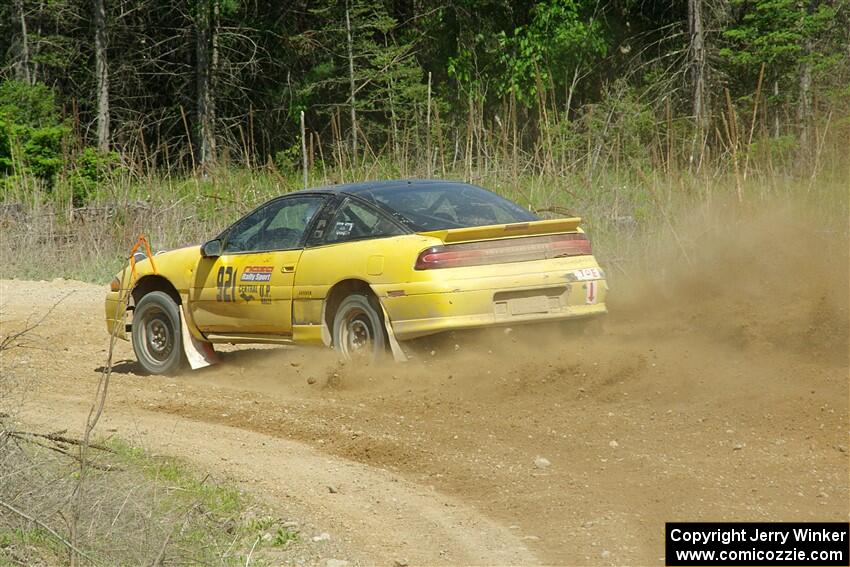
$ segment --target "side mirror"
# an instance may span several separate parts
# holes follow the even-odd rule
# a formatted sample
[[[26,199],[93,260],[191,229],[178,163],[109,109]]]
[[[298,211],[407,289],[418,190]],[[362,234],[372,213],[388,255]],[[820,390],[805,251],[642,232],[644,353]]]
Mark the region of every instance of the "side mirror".
[[[221,256],[222,249],[221,240],[215,239],[207,242],[202,245],[201,250],[201,255],[205,258],[213,258]]]

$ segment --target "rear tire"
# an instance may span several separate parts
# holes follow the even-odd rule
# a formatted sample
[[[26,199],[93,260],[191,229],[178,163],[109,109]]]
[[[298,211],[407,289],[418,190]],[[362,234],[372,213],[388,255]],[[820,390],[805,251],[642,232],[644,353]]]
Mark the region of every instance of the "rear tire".
[[[143,296],[136,306],[133,313],[132,336],[133,347],[139,364],[148,374],[173,374],[181,368],[184,358],[179,307],[169,295],[160,291],[154,291]]]
[[[388,343],[386,332],[384,327],[382,310],[376,299],[359,293],[348,295],[341,303],[334,316],[333,327],[333,346],[347,360],[376,361],[382,358],[386,351]]]

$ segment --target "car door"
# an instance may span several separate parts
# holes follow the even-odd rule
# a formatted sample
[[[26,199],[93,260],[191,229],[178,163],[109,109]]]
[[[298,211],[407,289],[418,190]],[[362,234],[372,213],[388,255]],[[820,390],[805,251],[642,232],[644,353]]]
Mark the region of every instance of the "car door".
[[[249,338],[264,335],[289,336],[292,332],[292,290],[295,271],[303,250],[306,233],[317,213],[325,203],[325,196],[308,194],[282,197],[264,205],[238,221],[221,236],[221,255],[210,258],[201,258],[196,269],[190,304],[191,313],[198,328],[210,338],[220,335]]]
[[[364,280],[368,282],[381,280],[386,256],[392,254],[392,245],[375,245],[375,240],[408,234],[408,229],[368,203],[343,195],[338,203],[324,209],[313,229],[305,250],[299,261],[293,292],[294,297],[293,308],[294,317],[293,330],[296,341],[310,341],[323,340],[320,334],[324,304],[331,287],[343,280],[352,279]]]

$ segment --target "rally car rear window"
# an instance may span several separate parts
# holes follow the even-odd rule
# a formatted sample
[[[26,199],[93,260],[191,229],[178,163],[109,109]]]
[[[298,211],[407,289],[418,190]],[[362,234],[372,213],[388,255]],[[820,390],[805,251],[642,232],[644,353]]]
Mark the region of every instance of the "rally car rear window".
[[[514,203],[479,187],[461,183],[445,183],[447,184],[407,187],[403,188],[391,187],[370,189],[359,192],[357,196],[376,201],[405,218],[408,225],[416,231],[426,231],[531,221],[538,220],[536,216]]]

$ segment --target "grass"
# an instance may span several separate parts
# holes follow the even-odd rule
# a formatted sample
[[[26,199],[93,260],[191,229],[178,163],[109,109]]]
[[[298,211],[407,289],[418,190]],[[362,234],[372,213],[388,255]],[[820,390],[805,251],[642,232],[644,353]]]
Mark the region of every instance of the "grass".
[[[153,455],[120,439],[112,438],[105,443],[113,452],[118,465],[136,470],[150,482],[160,485],[166,497],[159,501],[165,516],[174,508],[187,510],[193,508],[205,518],[204,522],[188,523],[182,527],[174,543],[178,548],[200,550],[210,546],[210,525],[217,527],[223,539],[215,548],[220,550],[225,543],[234,552],[218,557],[207,556],[202,562],[219,560],[225,564],[244,564],[245,556],[253,548],[252,563],[263,565],[263,550],[269,547],[286,547],[291,543],[298,542],[298,531],[282,526],[280,520],[268,515],[257,516],[259,510],[252,497],[227,484],[211,482],[208,476],[201,478],[182,460],[171,456]]]
[[[97,451],[96,469],[91,470],[83,489],[84,508],[79,523],[79,545],[85,553],[104,565],[166,564],[245,565],[249,553],[253,565],[268,565],[286,558],[280,555],[299,541],[298,532],[267,513],[252,497],[231,485],[202,476],[180,459],[151,453],[115,437],[101,442],[109,451]],[[8,443],[0,451],[0,474],[4,475],[0,498],[23,508],[60,534],[66,533],[64,505],[77,477],[78,469],[73,461],[56,458],[54,453],[37,446],[14,448]],[[0,516],[0,565],[51,565],[68,563],[69,553],[64,543],[37,524],[15,516]],[[27,474],[34,467],[38,474]]]
[[[34,182],[20,188],[6,189],[3,204],[18,211],[14,215],[0,209],[0,277],[26,279],[66,278],[107,284],[122,265],[129,250],[139,234],[146,234],[156,250],[200,243],[221,231],[249,210],[272,197],[301,188],[300,173],[222,167],[205,178],[158,176],[116,178],[101,187],[89,207],[72,212],[60,186],[49,191]],[[590,234],[600,261],[618,266],[642,262],[648,242],[670,240],[672,227],[691,210],[722,207],[759,207],[782,199],[813,210],[827,222],[846,224],[841,215],[847,213],[850,172],[837,160],[834,167],[813,171],[805,169],[798,175],[776,173],[753,162],[746,180],[724,169],[696,174],[687,171],[651,169],[636,162],[629,168],[592,171],[590,177],[584,169],[553,174],[521,174],[516,178],[496,168],[471,180],[542,214],[558,216],[573,214],[583,217],[583,225]],[[325,170],[325,175],[313,175],[311,186],[355,179],[386,179],[397,173],[390,163],[375,162],[353,171]],[[462,171],[446,173],[448,179],[463,179]],[[736,202],[739,185],[742,203]]]
[[[178,504],[198,503],[206,510],[221,517],[237,515],[246,507],[246,496],[235,488],[210,482],[205,478],[200,480],[185,463],[174,457],[149,454],[141,448],[129,444],[118,438],[112,438],[104,443],[113,451],[113,458],[117,466],[136,470],[144,476],[149,482],[160,483],[164,485],[170,500]]]
[[[291,543],[296,543],[299,539],[299,533],[291,528],[280,527],[275,530],[275,534],[271,540],[272,545],[279,547],[286,547]]]
[[[782,200],[801,206],[835,227],[846,225],[850,168],[846,152],[850,123],[846,117],[826,122],[815,146],[806,151],[792,143],[787,151],[773,151],[779,140],[757,136],[750,144],[732,144],[719,137],[701,164],[691,161],[692,137],[684,131],[669,139],[660,116],[658,131],[636,137],[625,131],[605,128],[595,137],[564,146],[553,146],[551,155],[519,152],[505,141],[481,149],[470,162],[461,155],[444,154],[430,176],[477,183],[543,215],[560,216],[571,214],[581,216],[601,261],[622,268],[647,262],[649,248],[674,238],[675,226],[695,210],[765,206]],[[203,243],[259,204],[275,196],[303,188],[302,173],[291,165],[252,167],[222,165],[205,175],[148,170],[130,160],[97,186],[87,207],[74,209],[66,171],[53,184],[19,176],[0,180],[0,277],[28,279],[66,278],[107,284],[121,265],[139,234],[145,234],[157,250]],[[392,158],[380,153],[353,163],[341,155],[326,163],[317,162],[309,174],[309,187],[357,181],[426,176],[427,165],[406,159]],[[623,146],[623,139],[643,140]]]
[[[0,567],[13,566],[17,567],[22,563],[22,559],[26,556],[26,563],[37,564],[55,564],[64,563],[67,559],[67,549],[47,531],[39,527],[27,528],[10,528],[0,527]],[[22,551],[15,553],[16,549]]]

